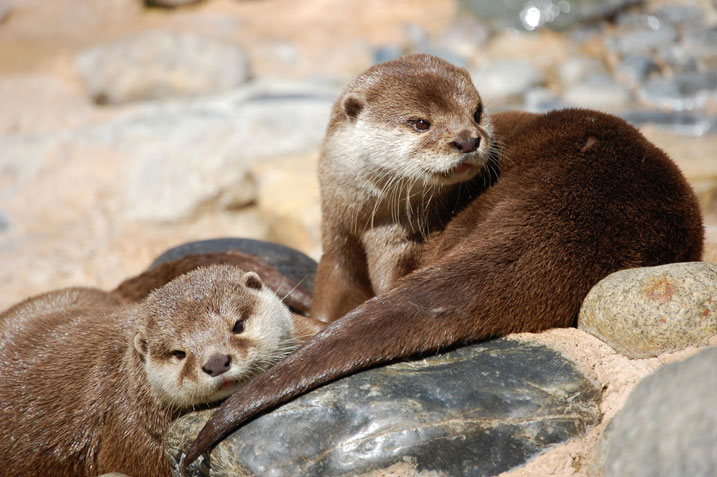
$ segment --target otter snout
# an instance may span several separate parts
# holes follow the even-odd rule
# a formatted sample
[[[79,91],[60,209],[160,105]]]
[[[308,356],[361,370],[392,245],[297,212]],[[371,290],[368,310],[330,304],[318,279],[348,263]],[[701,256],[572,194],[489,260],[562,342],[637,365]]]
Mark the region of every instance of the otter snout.
[[[230,355],[222,355],[218,354],[209,358],[209,359],[201,368],[204,372],[212,377],[218,376],[224,373],[229,370],[231,365],[232,359]]]
[[[477,150],[480,144],[481,138],[479,137],[472,137],[462,140],[456,140],[451,142],[450,145],[452,148],[462,153],[468,153],[473,152]]]

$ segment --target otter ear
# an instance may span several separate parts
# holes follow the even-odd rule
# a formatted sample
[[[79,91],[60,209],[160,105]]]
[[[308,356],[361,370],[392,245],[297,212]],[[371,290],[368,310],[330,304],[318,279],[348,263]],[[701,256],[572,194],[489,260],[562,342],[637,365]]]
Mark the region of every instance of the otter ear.
[[[246,287],[257,290],[261,290],[263,286],[262,282],[258,274],[254,272],[246,272],[242,277],[241,281]]]
[[[135,348],[142,358],[143,360],[147,353],[147,344],[146,340],[142,334],[139,330],[135,335],[133,340]]]
[[[356,119],[363,109],[364,105],[361,100],[353,96],[349,96],[344,99],[342,106],[345,113],[348,119],[352,121]]]

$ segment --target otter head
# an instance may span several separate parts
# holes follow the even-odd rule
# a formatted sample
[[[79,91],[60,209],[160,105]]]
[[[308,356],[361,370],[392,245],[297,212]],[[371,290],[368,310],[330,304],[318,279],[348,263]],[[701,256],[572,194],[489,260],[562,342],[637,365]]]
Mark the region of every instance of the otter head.
[[[412,55],[372,67],[350,84],[335,104],[325,146],[325,154],[334,158],[340,169],[372,171],[367,177],[379,188],[385,183],[402,179],[419,187],[450,185],[469,180],[481,170],[491,156],[492,140],[490,123],[485,113],[483,103],[466,70],[429,55]]]
[[[216,265],[193,271],[179,277],[151,293],[142,305],[143,313],[134,338],[134,350],[144,369],[152,392],[164,405],[184,409],[225,398],[254,376],[262,372],[294,348],[294,330],[290,313],[277,296],[262,283],[258,275],[252,272],[244,272],[234,266]]]

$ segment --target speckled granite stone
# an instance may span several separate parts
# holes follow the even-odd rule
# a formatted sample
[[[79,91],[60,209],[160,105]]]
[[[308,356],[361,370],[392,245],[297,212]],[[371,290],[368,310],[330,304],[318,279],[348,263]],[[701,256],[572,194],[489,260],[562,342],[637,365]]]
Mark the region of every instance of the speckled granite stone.
[[[585,299],[579,314],[578,327],[601,339],[626,356],[633,358],[644,358],[678,350],[691,345],[699,345],[717,333],[717,265],[701,262],[691,262],[625,270],[614,273],[602,280],[593,288]]]
[[[455,350],[422,360],[400,363],[364,371],[322,387],[248,423],[216,446],[207,461],[201,458],[191,466],[187,475],[335,476],[356,475],[401,466],[405,473],[436,475],[494,475],[519,465],[556,444],[581,434],[601,420],[599,408],[600,390],[559,353],[544,346],[504,339],[500,339]],[[212,411],[203,411],[186,415],[176,421],[166,435],[166,448],[176,476],[178,463]]]

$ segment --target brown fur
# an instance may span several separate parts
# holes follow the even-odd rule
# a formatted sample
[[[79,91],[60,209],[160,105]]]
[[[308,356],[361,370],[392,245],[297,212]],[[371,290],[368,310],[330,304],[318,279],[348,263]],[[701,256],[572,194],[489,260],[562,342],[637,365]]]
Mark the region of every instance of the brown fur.
[[[280,342],[277,334],[270,337],[254,332],[275,321],[255,310],[263,287],[258,276],[227,265],[216,265],[185,273],[168,283],[162,283],[165,271],[149,272],[127,282],[137,294],[133,296],[87,288],[74,288],[50,292],[21,302],[0,315],[0,451],[3,475],[93,476],[106,472],[118,472],[138,476],[169,476],[170,468],[162,448],[163,434],[172,420],[203,401],[193,393],[184,399],[192,400],[191,405],[162,398],[149,383],[145,363],[151,355],[153,362],[181,368],[181,388],[194,382],[212,396],[231,391],[210,387],[199,368],[210,363],[202,353],[229,353],[238,367],[250,362],[253,368],[239,368],[230,381],[234,386],[270,365],[269,356],[275,359],[317,331],[306,318],[294,316],[293,336]],[[283,309],[281,316],[290,318],[275,297],[266,299],[275,305],[261,310]],[[174,362],[170,351],[181,346],[187,356]],[[238,319],[247,325],[238,333],[231,330]],[[210,385],[218,387],[224,383],[221,373]],[[147,296],[135,304],[143,285]]]
[[[390,289],[400,277],[414,270],[418,265],[426,236],[443,228],[448,221],[493,180],[494,168],[482,165],[493,159],[496,151],[490,133],[490,123],[484,114],[476,121],[473,114],[483,106],[466,70],[427,56],[413,56],[397,62],[386,63],[370,69],[350,84],[335,103],[320,158],[319,177],[321,187],[323,255],[318,267],[311,317],[330,323],[373,295]],[[458,180],[449,169],[462,163],[471,164],[472,181]],[[467,153],[457,150],[453,143],[473,137],[480,140],[478,150]],[[368,124],[372,131],[389,131],[391,136],[358,137],[364,124]],[[427,131],[416,131],[413,125],[417,118],[431,122]],[[387,154],[372,154],[366,150],[373,146]],[[407,149],[400,144],[410,142]]]
[[[500,176],[494,185],[472,201],[440,231],[432,233],[423,250],[420,267],[398,280],[391,289],[365,301],[275,366],[270,373],[258,377],[226,401],[201,432],[187,454],[185,465],[245,421],[317,386],[369,366],[425,352],[520,331],[536,332],[549,328],[573,325],[583,298],[594,284],[610,273],[625,268],[700,260],[704,233],[697,200],[677,167],[668,157],[623,120],[590,110],[563,110],[545,114],[507,113],[492,115],[495,139],[500,145]],[[404,78],[385,77],[386,81],[399,81]],[[431,83],[414,87],[432,89]],[[412,76],[410,68],[404,68],[404,75]],[[361,270],[361,260],[355,268]]]

